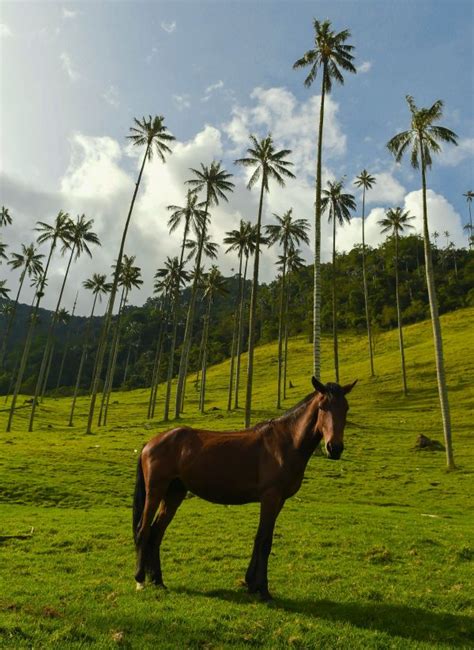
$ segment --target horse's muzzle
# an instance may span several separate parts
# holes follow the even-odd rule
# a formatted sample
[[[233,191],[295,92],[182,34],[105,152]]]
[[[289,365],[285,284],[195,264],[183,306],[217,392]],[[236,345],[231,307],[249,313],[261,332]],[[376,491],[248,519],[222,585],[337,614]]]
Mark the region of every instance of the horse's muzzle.
[[[327,454],[329,459],[336,460],[337,460],[341,457],[344,447],[343,443],[337,444],[339,443],[327,443],[326,448]]]

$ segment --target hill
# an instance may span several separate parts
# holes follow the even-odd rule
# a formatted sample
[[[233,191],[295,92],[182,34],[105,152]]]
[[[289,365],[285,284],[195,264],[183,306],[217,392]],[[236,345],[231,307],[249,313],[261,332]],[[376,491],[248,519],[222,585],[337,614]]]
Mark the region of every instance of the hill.
[[[311,460],[301,492],[287,502],[278,521],[268,574],[275,601],[269,607],[256,602],[238,585],[249,558],[258,516],[258,506],[222,507],[189,497],[180,509],[164,540],[162,560],[168,592],[133,592],[134,553],[131,536],[131,503],[137,454],[144,442],[166,424],[146,421],[147,390],[114,393],[108,427],[84,435],[87,399],[82,397],[74,429],[65,427],[69,399],[47,399],[39,410],[38,431],[26,433],[27,408],[20,409],[11,434],[2,434],[0,462],[1,580],[9,588],[0,595],[0,644],[4,647],[114,647],[118,644],[132,648],[221,647],[414,648],[469,647],[473,637],[471,577],[472,563],[472,470],[474,458],[471,417],[474,407],[474,309],[467,308],[442,316],[457,471],[446,472],[444,452],[414,451],[420,432],[442,442],[429,321],[406,327],[406,353],[409,395],[402,398],[396,331],[379,334],[376,344],[376,377],[370,381],[364,336],[341,335],[341,381],[360,380],[351,395],[343,458],[335,463],[317,455]],[[207,414],[199,415],[192,379],[187,382],[191,399],[184,416],[186,423],[202,427],[232,429],[242,426],[243,414],[225,411],[229,362],[210,367]],[[259,347],[256,354],[254,421],[275,416],[277,347],[274,343]],[[302,336],[290,341],[289,374],[293,387],[284,406],[289,407],[311,390],[311,350]],[[330,339],[324,339],[322,380],[331,380]],[[0,425],[3,429],[6,413],[2,411]]]

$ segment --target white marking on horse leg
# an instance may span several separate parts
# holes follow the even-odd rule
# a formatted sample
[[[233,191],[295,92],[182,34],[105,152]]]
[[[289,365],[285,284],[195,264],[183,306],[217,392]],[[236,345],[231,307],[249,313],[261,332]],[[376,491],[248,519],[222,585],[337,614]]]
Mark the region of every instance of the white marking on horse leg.
[[[136,582],[136,591],[140,591],[144,589],[145,587],[145,583],[143,582]]]

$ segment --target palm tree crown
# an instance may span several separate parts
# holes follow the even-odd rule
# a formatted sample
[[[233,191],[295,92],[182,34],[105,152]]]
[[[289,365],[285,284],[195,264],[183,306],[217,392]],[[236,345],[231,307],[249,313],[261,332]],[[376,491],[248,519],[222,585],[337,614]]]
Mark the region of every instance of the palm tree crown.
[[[354,183],[357,187],[362,188],[366,190],[371,189],[376,182],[376,178],[364,169],[356,178]]]
[[[174,232],[184,219],[186,231],[191,228],[198,234],[201,230],[206,215],[202,208],[204,203],[198,203],[198,195],[190,190],[187,195],[187,201],[185,206],[169,205],[167,207],[172,213],[168,221],[168,227],[170,233]]]
[[[268,245],[272,245],[277,242],[283,247],[284,251],[288,251],[290,247],[293,248],[301,242],[309,244],[309,238],[307,234],[309,227],[309,222],[305,219],[292,219],[292,207],[282,216],[274,213],[273,216],[277,219],[277,224],[270,224],[265,226],[267,237],[267,241]]]
[[[110,292],[112,284],[107,282],[107,278],[106,274],[102,274],[94,273],[91,278],[87,279],[83,283],[84,288],[91,290],[94,296],[98,296],[100,302],[102,300],[102,296]]]
[[[193,192],[197,193],[206,189],[207,195],[208,208],[219,203],[219,198],[228,201],[225,192],[232,192],[235,185],[229,180],[233,175],[221,168],[221,162],[213,161],[210,166],[206,166],[201,163],[201,170],[191,168],[191,170],[196,177],[185,182],[191,186]]]
[[[71,232],[69,241],[63,244],[63,251],[70,247],[74,248],[74,256],[76,261],[84,251],[89,257],[93,257],[89,247],[90,244],[101,245],[100,241],[96,233],[91,230],[94,222],[93,220],[88,220],[83,213],[82,215],[77,216],[76,222],[71,225]]]
[[[246,150],[250,157],[235,160],[235,164],[247,167],[256,167],[250,178],[247,185],[250,190],[261,177],[264,191],[269,192],[269,179],[276,180],[279,185],[283,187],[285,185],[284,178],[295,178],[294,174],[288,169],[293,163],[284,159],[287,155],[291,154],[291,150],[285,149],[276,152],[271,134],[259,141],[254,135],[250,135],[253,146]]]
[[[384,218],[378,221],[379,225],[382,226],[381,231],[383,233],[391,232],[398,237],[405,229],[414,227],[409,222],[415,218],[414,216],[410,216],[409,211],[404,211],[401,207],[387,210]]]
[[[4,206],[3,205],[0,211],[0,227],[13,224],[12,223],[12,218],[10,214],[9,213],[9,209]]]
[[[321,200],[321,204],[322,212],[329,210],[328,221],[331,222],[334,218],[340,226],[351,221],[351,217],[350,211],[355,210],[356,206],[354,195],[342,193],[344,181],[342,180],[332,182],[328,181],[328,188],[322,191],[323,196]]]
[[[38,275],[42,273],[43,269],[41,261],[45,256],[37,253],[34,244],[30,244],[29,246],[22,245],[22,253],[12,253],[11,258],[8,263],[14,270],[24,267],[24,272],[30,276],[34,274]]]
[[[135,117],[134,120],[136,127],[130,127],[130,131],[132,131],[132,135],[126,136],[137,146],[141,146],[145,145],[147,147],[146,154],[147,159],[152,160],[154,150],[163,162],[165,162],[165,153],[171,153],[171,150],[167,144],[175,140],[174,136],[167,132],[167,128],[164,124],[164,116],[158,116],[152,117],[151,114],[147,120],[144,116],[141,121]]]

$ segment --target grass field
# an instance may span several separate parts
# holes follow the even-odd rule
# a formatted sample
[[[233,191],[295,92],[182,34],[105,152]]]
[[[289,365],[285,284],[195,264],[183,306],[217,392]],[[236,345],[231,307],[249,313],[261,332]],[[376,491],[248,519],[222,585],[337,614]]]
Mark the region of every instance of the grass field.
[[[279,518],[268,572],[274,602],[263,605],[241,587],[258,519],[258,505],[230,507],[212,505],[197,498],[187,498],[164,538],[162,560],[167,592],[150,588],[136,594],[133,577],[135,560],[131,532],[131,508],[137,453],[148,438],[167,427],[160,421],[146,421],[147,391],[114,394],[109,426],[85,436],[86,398],[80,401],[74,428],[65,427],[70,400],[49,398],[39,407],[36,432],[26,433],[28,408],[19,408],[12,433],[3,434],[6,412],[0,412],[0,648],[192,648],[257,647],[280,648],[473,648],[474,642],[472,574],[473,516],[474,309],[466,309],[442,317],[452,416],[456,472],[445,471],[445,453],[413,450],[420,432],[442,442],[430,324],[425,322],[405,329],[409,396],[402,398],[396,331],[379,336],[376,351],[376,378],[369,380],[365,338],[344,334],[340,341],[342,382],[360,379],[349,400],[351,406],[342,461],[332,462],[319,455],[311,460],[301,491],[286,504]],[[209,369],[208,413],[199,416],[194,385],[189,381],[190,400],[183,421],[192,425],[229,429],[242,427],[243,413],[225,412],[228,362]],[[275,416],[276,344],[257,349],[253,421]],[[311,347],[305,340],[295,339],[290,342],[289,397],[288,408],[311,390]],[[324,380],[331,380],[329,339],[324,342]]]

